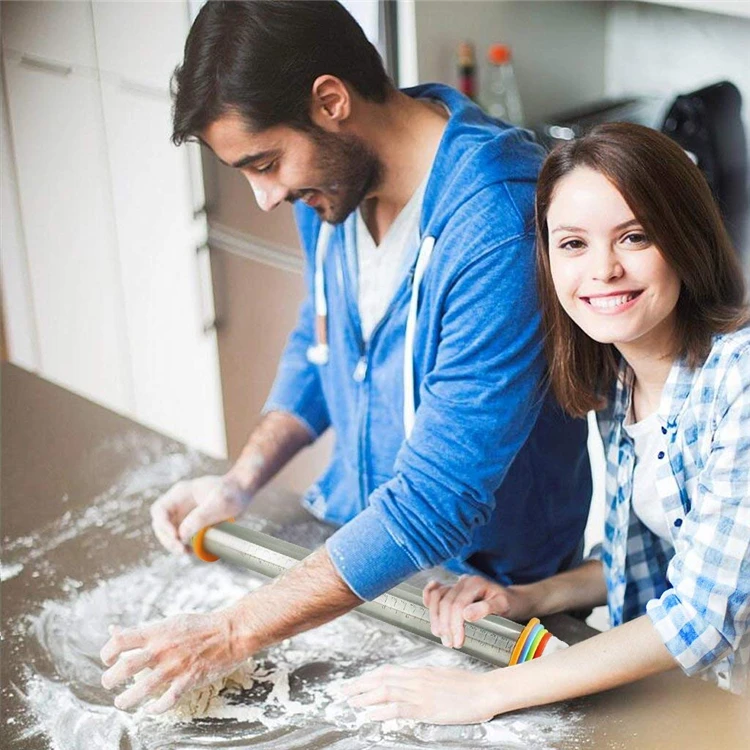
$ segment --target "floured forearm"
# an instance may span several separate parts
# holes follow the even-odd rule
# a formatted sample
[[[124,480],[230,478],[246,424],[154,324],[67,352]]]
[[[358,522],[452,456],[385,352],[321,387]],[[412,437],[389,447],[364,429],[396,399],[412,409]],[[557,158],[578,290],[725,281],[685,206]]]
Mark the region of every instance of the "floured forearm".
[[[317,550],[304,560],[267,585],[247,596],[227,611],[232,624],[234,647],[244,654],[249,655],[272,644],[323,624],[347,612],[362,603],[341,578],[333,565],[325,548]]]
[[[290,413],[279,411],[273,411],[265,415],[251,434],[240,456],[227,475],[239,484],[243,491],[251,495],[255,493],[271,479],[304,447],[312,443],[312,438],[306,426]]]

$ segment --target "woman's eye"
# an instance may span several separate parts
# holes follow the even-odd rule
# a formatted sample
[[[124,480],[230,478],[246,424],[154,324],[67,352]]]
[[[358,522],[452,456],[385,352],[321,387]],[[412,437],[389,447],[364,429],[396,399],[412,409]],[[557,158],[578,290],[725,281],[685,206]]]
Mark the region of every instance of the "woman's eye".
[[[649,241],[646,235],[642,233],[630,233],[622,239],[629,244],[638,245],[646,245]]]
[[[564,242],[560,244],[560,248],[570,250],[576,250],[580,249],[584,247],[583,241],[577,239],[573,239]]]

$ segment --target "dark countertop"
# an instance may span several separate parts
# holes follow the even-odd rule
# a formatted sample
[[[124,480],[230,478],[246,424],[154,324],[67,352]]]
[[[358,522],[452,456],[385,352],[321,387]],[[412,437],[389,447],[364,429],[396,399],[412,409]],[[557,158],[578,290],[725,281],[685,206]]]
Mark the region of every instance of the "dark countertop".
[[[187,450],[176,442],[14,366],[2,364],[2,473],[1,478],[3,571],[9,576],[1,585],[3,636],[0,648],[2,715],[0,722],[0,746],[22,750],[38,750],[55,746],[31,716],[23,692],[29,669],[44,667],[44,656],[34,635],[22,625],[47,601],[60,599],[65,592],[85,591],[110,576],[119,575],[161,555],[148,527],[148,505],[177,478],[221,471],[225,464]],[[547,746],[559,748],[652,748],[669,749],[747,748],[750,735],[750,703],[676,670],[629,686],[565,704],[576,716],[575,736],[557,738]],[[300,509],[291,493],[270,489],[254,502],[253,515],[268,520],[271,529],[294,529],[294,542],[319,542],[326,531]],[[277,730],[273,747],[322,747],[351,748],[404,746],[371,736],[368,743],[340,731],[318,734],[316,741],[284,740]],[[566,616],[556,616],[544,623],[558,636],[572,643],[595,633],[584,624]],[[151,486],[139,486],[133,467],[150,467]],[[177,740],[153,747],[205,747],[209,741],[183,742]],[[417,746],[462,747],[461,743],[441,743],[437,734]],[[266,734],[248,743],[215,746],[265,746]],[[137,747],[124,739],[111,747]],[[87,746],[73,742],[67,750]],[[492,747],[519,747],[501,743]],[[439,653],[440,647],[425,647]]]

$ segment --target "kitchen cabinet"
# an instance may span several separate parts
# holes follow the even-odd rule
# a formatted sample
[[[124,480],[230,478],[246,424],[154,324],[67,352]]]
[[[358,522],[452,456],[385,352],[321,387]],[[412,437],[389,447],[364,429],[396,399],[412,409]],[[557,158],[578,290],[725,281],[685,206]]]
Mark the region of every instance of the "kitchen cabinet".
[[[187,2],[107,3],[2,3],[4,83],[7,100],[8,137],[17,181],[19,234],[29,278],[3,278],[4,288],[27,283],[31,294],[25,310],[10,308],[4,295],[5,318],[28,317],[37,331],[38,369],[42,375],[214,455],[223,456],[226,451],[210,270],[206,255],[206,226],[200,161],[193,147],[175,148],[171,143],[170,74],[180,59],[190,23]],[[14,187],[4,178],[3,192]]]
[[[3,2],[2,25],[3,43],[33,58],[38,58],[71,66],[82,66],[96,70],[97,60],[91,5],[88,1],[67,3],[50,1],[25,2]]]
[[[5,72],[14,152],[17,166],[19,199],[40,350],[40,369],[46,376],[124,412],[132,407],[132,384],[129,373],[112,206],[109,192],[102,187],[109,184],[106,141],[102,123],[98,80],[92,72],[78,72],[50,63],[29,62],[22,55],[5,54]]]
[[[135,413],[152,425],[175,436],[190,435],[192,444],[213,446],[212,454],[223,453],[224,433],[216,338],[210,280],[206,284],[205,247],[205,220],[192,214],[202,195],[194,196],[187,147],[176,148],[170,145],[171,123],[169,96],[144,91],[103,75],[101,87],[110,169],[117,178],[112,181],[126,323],[131,349]]]
[[[190,22],[187,2],[92,2],[99,70],[117,75],[122,81],[153,87],[167,92],[171,75],[176,65],[181,61],[183,49]]]

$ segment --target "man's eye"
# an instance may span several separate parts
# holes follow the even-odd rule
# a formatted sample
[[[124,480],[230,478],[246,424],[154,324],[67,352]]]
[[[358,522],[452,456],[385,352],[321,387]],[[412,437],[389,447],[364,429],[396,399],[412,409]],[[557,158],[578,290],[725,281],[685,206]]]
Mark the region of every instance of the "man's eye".
[[[271,162],[265,165],[256,167],[256,172],[259,173],[265,173],[271,171],[275,165],[275,162]]]

